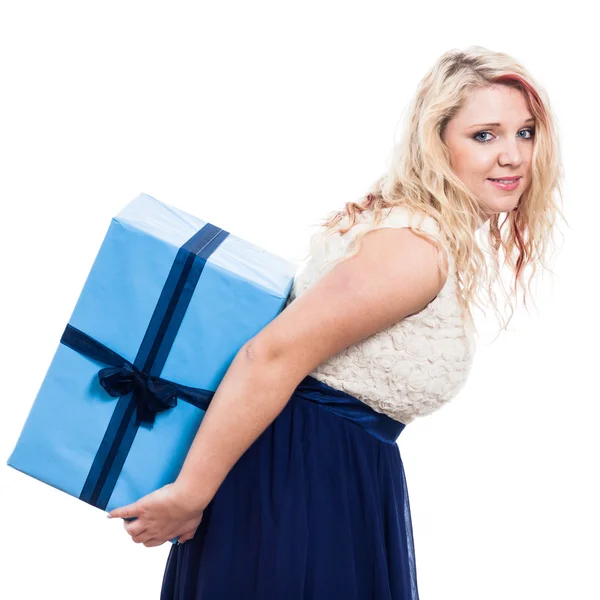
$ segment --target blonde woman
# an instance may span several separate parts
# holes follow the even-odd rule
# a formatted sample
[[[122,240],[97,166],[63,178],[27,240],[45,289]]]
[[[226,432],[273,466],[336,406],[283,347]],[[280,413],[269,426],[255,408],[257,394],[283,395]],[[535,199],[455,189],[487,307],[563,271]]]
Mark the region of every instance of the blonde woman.
[[[508,55],[474,46],[442,55],[420,83],[406,115],[403,137],[394,149],[390,166],[365,197],[330,216],[311,239],[309,256],[296,276],[285,310],[240,350],[217,390],[176,482],[111,513],[118,517],[138,519],[123,524],[135,542],[154,547],[177,536],[180,543],[171,547],[163,579],[161,600],[331,600],[418,600],[417,572],[407,486],[397,440],[406,425],[443,407],[465,386],[474,355],[476,331],[470,308],[484,287],[495,306],[492,284],[500,282],[499,249],[504,249],[502,268],[513,276],[512,301],[526,267],[542,260],[558,211],[555,195],[562,196],[558,140],[548,98],[524,67]],[[479,230],[493,260],[491,271],[475,236]]]

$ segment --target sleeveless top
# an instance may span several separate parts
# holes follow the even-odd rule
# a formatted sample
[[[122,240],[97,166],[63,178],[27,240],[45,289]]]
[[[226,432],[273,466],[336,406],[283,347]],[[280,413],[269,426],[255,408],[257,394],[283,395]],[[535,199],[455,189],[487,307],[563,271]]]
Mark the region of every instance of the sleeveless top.
[[[466,382],[473,361],[475,350],[474,330],[463,318],[458,300],[453,257],[444,243],[449,264],[447,280],[438,295],[422,310],[346,348],[316,367],[309,375],[333,388],[351,394],[375,410],[405,424],[420,416],[431,414],[457,395]],[[320,231],[314,236],[309,256],[299,268],[295,276],[286,306],[308,289],[314,282],[330,270],[333,262],[349,254],[348,247],[353,237],[362,230],[389,227],[410,227],[410,213],[408,207],[396,206],[389,209],[384,209],[382,221],[375,226],[372,211],[365,211],[359,215],[357,223],[343,236],[333,231]],[[438,223],[427,214],[414,214],[415,224],[426,232],[439,235]],[[346,215],[339,225],[344,226],[349,223]]]

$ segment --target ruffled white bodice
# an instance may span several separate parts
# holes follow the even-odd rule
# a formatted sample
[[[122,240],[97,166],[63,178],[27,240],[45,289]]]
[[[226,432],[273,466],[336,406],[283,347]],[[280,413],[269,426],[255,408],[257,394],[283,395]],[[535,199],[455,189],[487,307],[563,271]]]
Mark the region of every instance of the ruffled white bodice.
[[[448,252],[449,270],[446,282],[439,294],[422,310],[350,346],[318,366],[310,375],[330,386],[353,395],[377,411],[406,424],[418,417],[430,414],[452,399],[465,384],[474,357],[475,341],[471,327],[463,319],[458,301],[453,256]],[[394,207],[380,224],[373,225],[371,211],[365,211],[360,215],[359,222],[344,237],[332,231],[320,238],[296,274],[287,304],[304,292],[321,276],[333,267],[332,262],[348,253],[348,246],[353,236],[361,230],[383,227],[408,227],[410,215],[406,207]],[[439,232],[437,222],[423,213],[420,225],[424,230],[435,234]]]

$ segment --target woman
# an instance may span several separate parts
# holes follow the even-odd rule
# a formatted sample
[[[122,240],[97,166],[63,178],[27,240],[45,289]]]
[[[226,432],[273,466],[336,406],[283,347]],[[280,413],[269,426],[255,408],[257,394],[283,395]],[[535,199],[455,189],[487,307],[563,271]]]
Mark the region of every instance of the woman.
[[[161,600],[218,599],[275,599],[416,600],[419,594],[406,479],[396,439],[409,422],[438,410],[464,387],[473,359],[475,330],[470,307],[486,275],[492,302],[491,282],[501,281],[497,258],[500,245],[505,249],[505,264],[520,284],[525,267],[541,260],[558,211],[553,192],[561,194],[558,138],[547,96],[526,70],[510,56],[473,45],[463,51],[450,51],[441,56],[419,85],[389,169],[363,199],[332,215],[311,240],[309,257],[297,275],[285,309],[239,351],[214,396],[177,481],[128,506],[113,510],[110,515],[134,520],[123,525],[134,541],[152,547],[178,536],[179,543],[171,547],[161,591]],[[486,224],[494,266],[491,276],[474,234]]]

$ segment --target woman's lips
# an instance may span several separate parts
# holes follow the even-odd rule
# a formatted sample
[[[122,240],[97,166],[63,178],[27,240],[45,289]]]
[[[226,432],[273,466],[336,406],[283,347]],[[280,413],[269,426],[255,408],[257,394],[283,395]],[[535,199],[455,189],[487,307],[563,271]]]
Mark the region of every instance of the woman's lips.
[[[507,191],[513,191],[518,187],[521,180],[521,176],[513,182],[507,184],[492,180],[491,178],[486,180],[498,188]]]

